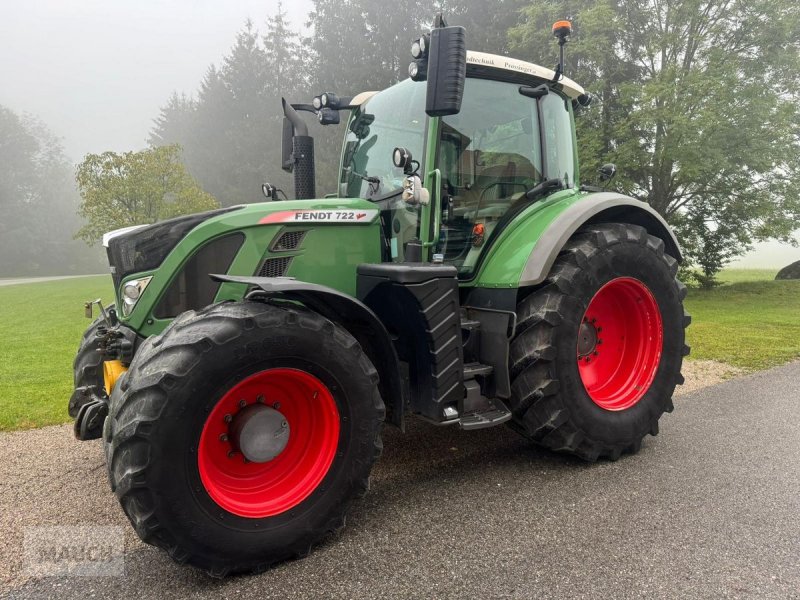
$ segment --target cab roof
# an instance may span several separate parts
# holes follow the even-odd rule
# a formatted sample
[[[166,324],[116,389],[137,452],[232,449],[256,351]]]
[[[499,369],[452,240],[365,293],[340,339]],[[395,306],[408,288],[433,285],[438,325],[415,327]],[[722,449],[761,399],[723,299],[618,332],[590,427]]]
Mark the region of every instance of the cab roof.
[[[555,76],[554,70],[528,62],[503,56],[468,50],[466,54],[467,65],[500,70],[527,75],[545,81],[552,81]],[[558,82],[564,92],[569,98],[574,99],[585,93],[584,88],[570,78],[562,76]],[[355,107],[363,104],[378,92],[373,90],[357,94],[350,102],[350,106]]]
[[[468,65],[474,65],[525,74],[547,81],[552,81],[555,76],[555,71],[529,62],[503,56],[473,51],[467,51],[466,60]],[[584,88],[569,78],[562,76],[558,82],[567,96],[574,99],[585,93]]]

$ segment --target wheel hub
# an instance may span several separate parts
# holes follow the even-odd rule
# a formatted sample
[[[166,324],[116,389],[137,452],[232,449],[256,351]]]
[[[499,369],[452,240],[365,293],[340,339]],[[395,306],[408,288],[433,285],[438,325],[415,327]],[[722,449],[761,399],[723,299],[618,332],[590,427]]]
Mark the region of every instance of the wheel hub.
[[[594,323],[585,319],[580,326],[578,336],[577,352],[579,358],[589,357],[596,349],[598,338],[598,331]]]
[[[272,368],[249,375],[229,388],[209,411],[200,438],[197,453],[199,475],[206,492],[219,507],[241,517],[262,518],[283,513],[302,502],[317,489],[331,467],[337,454],[340,434],[340,419],[336,401],[330,389],[314,375],[302,370],[291,368]]]
[[[230,426],[230,440],[233,448],[239,451],[249,461],[259,463],[269,462],[282,453],[289,441],[290,429],[287,421],[281,413],[273,408],[260,404],[253,404],[242,409],[233,419]]]

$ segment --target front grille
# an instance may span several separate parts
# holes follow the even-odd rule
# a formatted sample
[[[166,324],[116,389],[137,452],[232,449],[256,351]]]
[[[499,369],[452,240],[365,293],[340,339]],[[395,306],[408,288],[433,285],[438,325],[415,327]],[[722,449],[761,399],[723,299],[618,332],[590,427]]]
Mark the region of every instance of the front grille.
[[[286,231],[280,234],[272,243],[269,249],[274,252],[293,250],[299,246],[307,232],[308,231]]]
[[[115,285],[118,286],[125,277],[131,274],[158,268],[166,257],[191,230],[204,221],[224,213],[239,209],[242,206],[236,206],[172,218],[116,237],[110,240],[107,250],[108,258]]]
[[[264,261],[258,273],[258,276],[265,277],[280,277],[284,275],[288,268],[293,257],[281,257],[277,258],[270,258]]]

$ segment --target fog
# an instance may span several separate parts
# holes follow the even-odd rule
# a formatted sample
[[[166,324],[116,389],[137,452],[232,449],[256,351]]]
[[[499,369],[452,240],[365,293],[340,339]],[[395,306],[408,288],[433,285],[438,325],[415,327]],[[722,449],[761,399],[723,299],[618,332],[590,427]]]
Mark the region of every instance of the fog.
[[[106,268],[101,252],[73,239],[83,222],[77,213],[80,200],[74,180],[75,166],[91,153],[143,150],[156,130],[156,145],[178,144],[183,147],[183,163],[202,188],[225,206],[260,199],[261,182],[289,182],[278,168],[279,152],[272,140],[280,136],[280,91],[298,97],[331,88],[342,94],[384,87],[405,77],[408,43],[432,17],[434,3],[418,1],[394,4],[380,0],[356,0],[341,7],[333,0],[287,0],[283,3],[290,29],[305,36],[311,8],[323,6],[314,37],[314,62],[290,61],[292,53],[273,61],[267,80],[258,82],[248,106],[212,97],[203,111],[202,101],[174,109],[165,126],[153,128],[174,91],[196,98],[209,65],[219,66],[232,51],[247,19],[252,19],[262,64],[275,52],[264,45],[265,21],[278,11],[278,0],[138,0],[0,0],[0,124],[7,139],[0,139],[0,185],[0,276],[97,272]],[[470,48],[508,54],[508,31],[526,22],[517,12],[531,2],[524,0],[493,0],[489,17],[485,0],[457,0],[447,4],[458,22],[467,26]],[[800,249],[770,241],[732,264],[746,268],[776,268],[800,259]],[[333,130],[318,134],[317,182],[334,179],[339,146]],[[549,65],[556,57],[548,24],[526,24],[545,35],[544,40],[509,52],[520,58]],[[253,72],[247,74],[234,84],[246,89]],[[65,152],[60,154],[47,130],[59,139]],[[191,126],[181,129],[187,114],[194,115]],[[334,150],[326,165],[324,143]],[[47,169],[49,159],[59,163],[60,170]],[[282,64],[290,73],[277,73]],[[22,144],[22,131],[31,139]],[[360,21],[368,22],[369,36]]]
[[[154,118],[173,91],[194,93],[208,65],[219,62],[234,43],[235,35],[249,17],[257,27],[277,10],[278,0],[154,0],[131,2],[108,0],[0,0],[0,104],[20,113],[32,113],[41,119],[57,135],[62,138],[67,155],[76,162],[89,152],[136,150],[143,147]],[[293,27],[302,28],[311,4],[307,0],[290,0],[283,4]]]

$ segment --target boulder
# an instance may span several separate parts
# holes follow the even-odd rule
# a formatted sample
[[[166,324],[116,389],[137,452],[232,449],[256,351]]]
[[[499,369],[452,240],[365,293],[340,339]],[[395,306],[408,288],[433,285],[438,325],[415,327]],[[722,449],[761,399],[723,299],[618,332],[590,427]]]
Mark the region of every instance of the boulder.
[[[778,273],[775,278],[777,280],[785,280],[800,279],[800,261],[795,261],[797,262],[792,263],[781,269]]]

